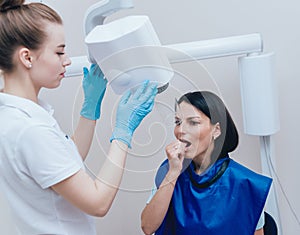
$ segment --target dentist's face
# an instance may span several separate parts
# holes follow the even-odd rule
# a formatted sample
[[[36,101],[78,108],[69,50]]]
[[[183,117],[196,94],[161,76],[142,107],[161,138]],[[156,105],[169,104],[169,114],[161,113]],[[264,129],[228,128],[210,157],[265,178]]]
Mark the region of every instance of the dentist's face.
[[[32,67],[30,70],[30,75],[33,82],[35,86],[36,90],[38,90],[43,87],[48,88],[55,88],[59,86],[61,81],[64,77],[64,73],[66,72],[66,67],[70,65],[71,61],[65,52],[65,41],[63,25],[51,23],[46,23],[45,30],[47,34],[47,38],[43,45],[41,49],[34,53],[32,57]]]
[[[184,101],[177,106],[175,118],[175,124],[174,133],[177,139],[187,144],[186,153],[185,158],[191,159],[198,158],[202,158],[211,153],[214,145],[213,137],[214,139],[216,132],[216,125],[211,124],[210,119],[202,112],[187,102]]]

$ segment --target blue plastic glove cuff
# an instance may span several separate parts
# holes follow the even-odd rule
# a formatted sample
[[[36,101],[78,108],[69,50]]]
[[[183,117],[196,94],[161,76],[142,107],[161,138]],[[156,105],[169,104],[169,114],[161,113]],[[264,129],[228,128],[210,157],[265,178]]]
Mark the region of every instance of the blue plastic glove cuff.
[[[132,134],[131,134],[127,131],[122,130],[124,129],[115,128],[110,139],[110,143],[111,142],[114,140],[119,140],[126,144],[130,149],[131,147]]]
[[[100,118],[101,110],[101,102],[96,103],[91,101],[85,100],[82,106],[82,108],[80,114],[82,116],[88,119],[92,120],[96,120]]]

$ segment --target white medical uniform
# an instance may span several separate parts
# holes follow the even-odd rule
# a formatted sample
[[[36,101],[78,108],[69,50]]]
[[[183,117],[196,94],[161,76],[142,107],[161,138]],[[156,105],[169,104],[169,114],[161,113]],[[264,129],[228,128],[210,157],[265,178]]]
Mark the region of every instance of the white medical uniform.
[[[12,209],[13,218],[16,224],[19,234],[26,235],[44,234],[59,235],[92,235],[96,234],[93,217],[86,214],[72,205],[62,197],[55,192],[50,187],[74,174],[84,167],[82,160],[75,145],[71,139],[62,132],[57,122],[52,116],[53,112],[50,106],[41,102],[39,105],[27,99],[5,94],[0,92],[0,179],[2,190],[6,195]]]

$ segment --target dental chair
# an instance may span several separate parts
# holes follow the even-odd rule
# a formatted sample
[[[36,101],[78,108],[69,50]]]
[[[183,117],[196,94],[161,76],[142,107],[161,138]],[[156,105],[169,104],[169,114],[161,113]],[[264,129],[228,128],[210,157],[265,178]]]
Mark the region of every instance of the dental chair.
[[[274,219],[269,213],[265,212],[264,213],[265,219],[265,223],[263,228],[264,232],[264,235],[277,235],[278,233],[277,225]]]

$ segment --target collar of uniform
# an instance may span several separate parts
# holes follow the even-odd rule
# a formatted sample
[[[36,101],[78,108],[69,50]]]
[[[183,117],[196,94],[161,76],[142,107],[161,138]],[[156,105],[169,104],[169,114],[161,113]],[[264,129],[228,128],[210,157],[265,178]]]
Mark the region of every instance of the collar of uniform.
[[[6,106],[16,108],[27,114],[30,117],[36,118],[43,122],[44,122],[50,125],[55,125],[56,121],[53,117],[54,110],[53,109],[50,105],[46,103],[41,100],[39,100],[39,104],[36,103],[28,99],[23,98],[16,96],[0,92],[0,107],[2,106]]]

